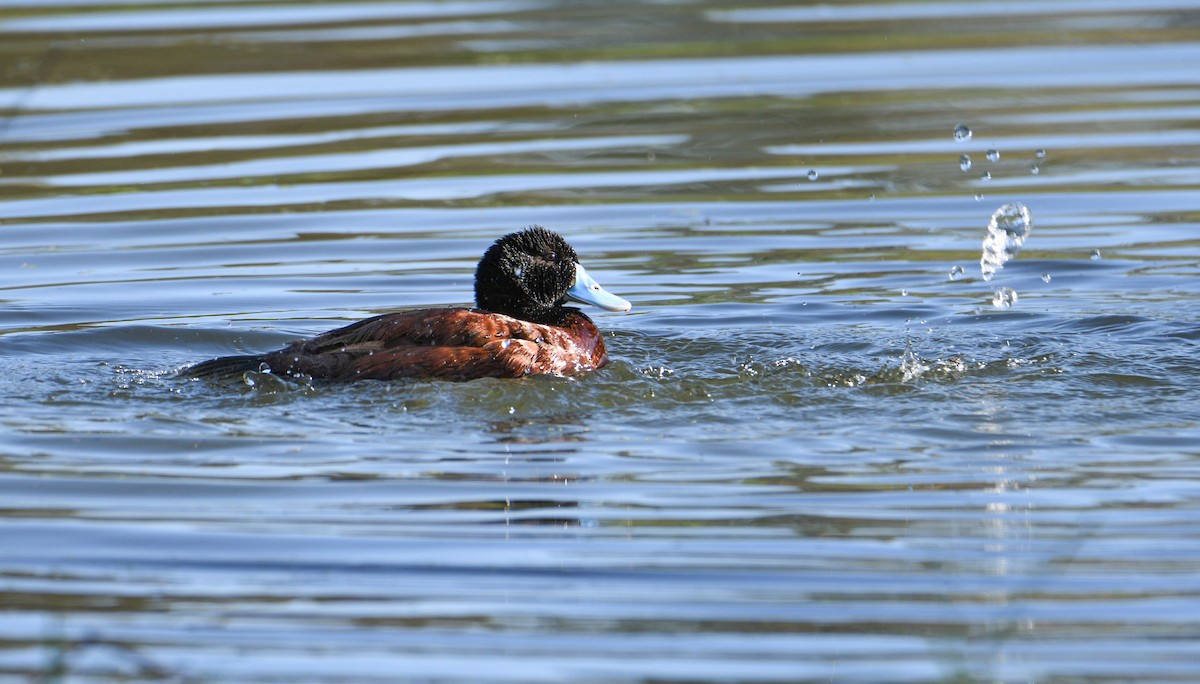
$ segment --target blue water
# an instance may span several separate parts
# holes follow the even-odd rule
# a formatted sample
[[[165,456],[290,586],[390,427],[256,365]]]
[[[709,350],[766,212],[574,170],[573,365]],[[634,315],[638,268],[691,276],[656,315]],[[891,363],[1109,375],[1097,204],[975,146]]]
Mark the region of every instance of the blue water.
[[[0,436],[0,682],[32,682],[1193,682],[1200,678],[1200,315],[1200,13],[1193,2],[1080,0],[747,6],[741,3],[355,2],[0,0]],[[184,381],[175,372],[207,357],[268,350],[378,312],[469,303],[474,263],[496,237],[531,223],[558,229],[605,288],[634,302],[630,315],[593,311],[613,361],[586,378],[319,385]],[[1012,201],[1029,207],[1033,224],[1020,253],[984,282],[978,261],[991,214]],[[1017,294],[1008,307],[993,304],[1001,287]]]

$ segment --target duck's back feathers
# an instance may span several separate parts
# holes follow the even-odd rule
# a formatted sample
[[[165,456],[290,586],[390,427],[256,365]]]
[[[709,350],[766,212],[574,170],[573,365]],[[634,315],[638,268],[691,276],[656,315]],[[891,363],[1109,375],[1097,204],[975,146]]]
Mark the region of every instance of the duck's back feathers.
[[[187,375],[204,376],[258,370],[264,364],[275,374],[290,376],[305,375],[334,382],[367,379],[388,380],[409,377],[460,379],[487,377],[520,377],[533,374],[567,375],[599,368],[608,361],[602,336],[589,318],[576,310],[570,309],[557,327],[527,322],[504,315],[463,308],[423,309],[422,310],[376,316],[260,356],[224,357],[191,367]]]

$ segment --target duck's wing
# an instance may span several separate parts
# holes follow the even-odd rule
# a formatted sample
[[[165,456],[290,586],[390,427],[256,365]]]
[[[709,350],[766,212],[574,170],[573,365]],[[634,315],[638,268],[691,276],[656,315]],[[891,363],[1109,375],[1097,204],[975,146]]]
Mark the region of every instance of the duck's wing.
[[[376,349],[370,344],[333,349],[319,353],[302,354],[288,348],[264,356],[265,363],[277,374],[297,376],[306,375],[316,379],[339,382],[367,379],[387,380],[410,377],[454,379],[468,379],[484,377],[519,377],[538,372],[538,363],[545,350],[537,343],[525,340],[504,339],[492,341],[481,346],[419,346],[408,344]]]
[[[186,377],[201,377],[231,375],[259,369],[265,363],[274,371],[283,374],[306,374],[316,378],[327,378],[337,374],[339,368],[347,363],[347,359],[387,348],[401,346],[438,344],[438,339],[451,336],[445,328],[432,325],[436,318],[455,319],[463,309],[433,309],[387,314],[371,317],[308,339],[297,340],[283,349],[265,354],[223,357],[195,364],[181,372]]]
[[[547,352],[547,339],[562,335],[559,331],[506,316],[467,309],[431,309],[375,316],[297,343],[262,357],[275,373],[291,375],[306,375],[319,379],[337,381],[415,377],[466,379],[478,377],[518,377],[533,373],[558,372],[557,367],[542,370]]]
[[[409,377],[463,380],[486,377],[503,378],[517,378],[537,372],[539,356],[543,353],[538,344],[529,341],[505,339],[492,341],[480,347],[399,347],[356,357],[335,380],[380,379],[385,380]]]

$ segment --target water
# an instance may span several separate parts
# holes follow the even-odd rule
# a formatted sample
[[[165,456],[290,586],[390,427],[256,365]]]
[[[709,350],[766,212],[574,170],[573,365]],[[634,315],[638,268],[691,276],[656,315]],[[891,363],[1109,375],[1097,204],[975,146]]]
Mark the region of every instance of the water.
[[[1200,14],[1184,0],[749,6],[734,3],[358,2],[307,4],[0,0],[0,269],[0,364],[7,399],[0,408],[0,681],[480,682],[485,681],[1193,682],[1200,677],[1200,466],[1197,188],[1200,184]],[[211,356],[268,349],[380,311],[468,302],[474,262],[496,236],[534,222],[564,232],[600,283],[634,302],[631,315],[592,312],[608,338],[611,366],[585,379],[308,386],[274,380],[225,386],[176,379],[176,369]],[[1037,234],[991,283],[952,268],[975,260],[991,212],[1018,201],[1037,214]],[[954,166],[961,154],[982,159],[1000,149],[987,186]],[[992,306],[998,286],[1021,293],[1008,309]]]
[[[1018,293],[1011,288],[1005,287],[1001,287],[995,291],[992,303],[996,308],[1005,309],[1015,306],[1019,298]]]
[[[1033,226],[1032,213],[1024,204],[1018,203],[1004,204],[992,214],[986,229],[986,234],[983,242],[980,263],[982,277],[986,281],[990,281],[996,272],[1003,268],[1005,264],[1019,254],[1030,235]]]

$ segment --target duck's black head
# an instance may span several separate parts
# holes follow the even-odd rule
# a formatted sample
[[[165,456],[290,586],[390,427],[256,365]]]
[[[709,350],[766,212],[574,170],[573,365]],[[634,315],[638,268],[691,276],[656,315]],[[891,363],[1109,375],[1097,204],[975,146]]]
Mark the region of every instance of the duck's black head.
[[[627,311],[631,308],[628,302],[603,290],[583,269],[573,248],[557,233],[539,226],[534,226],[499,238],[485,253],[478,265],[475,277],[475,299],[477,308],[535,323],[557,324],[567,313],[566,302],[570,300],[593,304],[612,311]]]

